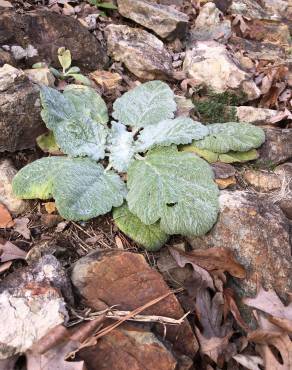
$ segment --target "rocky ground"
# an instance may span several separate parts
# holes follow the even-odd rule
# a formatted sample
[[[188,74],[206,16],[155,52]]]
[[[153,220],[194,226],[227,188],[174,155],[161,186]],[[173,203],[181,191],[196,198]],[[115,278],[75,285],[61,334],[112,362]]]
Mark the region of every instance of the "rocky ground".
[[[292,196],[292,43],[292,4],[284,0],[152,0],[116,0],[109,9],[77,0],[10,1],[0,0],[0,245],[1,251],[0,280],[0,369],[38,370],[43,369],[93,370],[100,369],[127,370],[250,369],[285,370],[292,369],[292,265],[291,242]],[[156,79],[165,80],[175,93],[179,109],[177,114],[189,116],[205,123],[232,121],[248,122],[263,127],[266,134],[266,141],[256,154],[257,160],[241,163],[230,158],[212,164],[220,193],[220,213],[217,223],[207,235],[195,238],[174,237],[157,253],[148,252],[134,243],[117,229],[109,215],[87,222],[70,222],[62,219],[57,213],[54,202],[16,200],[12,193],[12,179],[19,169],[36,159],[50,155],[36,146],[36,139],[47,130],[40,116],[39,84],[54,86],[60,90],[73,81],[54,77],[48,67],[59,68],[57,53],[59,47],[65,47],[71,51],[74,66],[78,66],[111,109],[112,102],[123,93],[144,81]],[[44,62],[42,68],[32,70],[32,64]]]

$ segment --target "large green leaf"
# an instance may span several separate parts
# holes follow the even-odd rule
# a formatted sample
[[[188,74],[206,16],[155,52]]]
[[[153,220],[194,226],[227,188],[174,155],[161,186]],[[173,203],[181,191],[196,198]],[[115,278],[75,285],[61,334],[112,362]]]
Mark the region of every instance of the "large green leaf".
[[[105,111],[105,104],[101,98],[97,95],[93,89],[85,86],[74,86],[65,90],[63,94],[49,87],[42,87],[41,93],[41,97],[43,108],[42,113],[42,117],[48,128],[53,131],[57,143],[61,148],[63,152],[74,157],[81,156],[87,156],[93,159],[98,160],[104,158],[106,138],[108,131],[106,127],[102,125],[107,119],[107,114]]]
[[[62,169],[62,176],[56,176],[54,182],[53,193],[59,213],[66,219],[73,220],[87,220],[109,212],[114,207],[120,206],[123,202],[126,192],[125,184],[118,175],[111,171],[106,172],[102,166],[88,159],[74,159],[65,164]]]
[[[217,219],[218,207],[218,189],[213,180],[213,173],[208,163],[191,153],[180,152],[174,147],[163,148],[159,147],[150,151],[144,159],[135,161],[130,167],[128,173],[128,185],[129,191],[127,198],[130,211],[140,218],[142,222],[148,225],[153,224],[160,220],[160,228],[168,234],[199,235],[205,234],[213,225]]]
[[[201,139],[206,136],[209,132],[208,128],[200,123],[192,120],[191,118],[183,117],[177,117],[179,118],[163,120],[154,126],[148,126],[143,129],[140,133],[136,146],[138,152],[144,152],[149,149],[155,146],[168,146],[172,144],[186,144],[192,142],[192,140],[196,140]]]
[[[64,157],[47,157],[35,161],[21,169],[16,175],[13,180],[13,192],[16,197],[24,199],[33,199],[37,198],[42,199],[48,199],[52,197],[54,180],[55,176],[57,175],[61,177],[63,175],[60,171],[64,163],[67,159]]]
[[[217,123],[209,125],[208,126],[210,134],[201,140],[193,142],[195,143],[193,144],[199,148],[208,150],[213,152],[220,153],[226,153],[230,151],[247,151],[251,149],[256,148],[263,144],[265,137],[264,131],[260,128],[247,123],[228,122],[226,123]]]
[[[125,125],[140,128],[150,125],[154,125],[163,120],[174,117],[174,112],[176,109],[176,105],[173,92],[166,83],[159,81],[151,81],[140,85],[129,91],[116,100],[113,106],[113,117]]]
[[[133,133],[127,131],[126,126],[125,126],[118,122],[112,122],[112,126],[110,134],[108,138],[109,144],[107,148],[110,153],[109,160],[114,169],[115,169],[119,172],[123,172],[127,171],[128,167],[132,160],[135,152],[134,148]]]
[[[51,157],[38,160],[20,170],[13,180],[13,190],[15,195],[20,198],[27,199],[39,198],[42,199],[55,198],[56,204],[60,214],[66,219],[75,220],[86,220],[106,213],[110,211],[112,207],[117,207],[121,205],[126,194],[126,189],[125,185],[118,175],[111,171],[106,172],[101,165],[89,159],[71,159],[64,157]]]
[[[113,210],[113,216],[115,223],[120,230],[132,239],[138,244],[142,246],[146,249],[150,251],[156,251],[160,249],[166,242],[169,236],[165,232],[161,230],[158,222],[154,224],[150,225],[146,225],[142,223],[140,219],[129,211],[127,204],[126,203],[122,206]]]

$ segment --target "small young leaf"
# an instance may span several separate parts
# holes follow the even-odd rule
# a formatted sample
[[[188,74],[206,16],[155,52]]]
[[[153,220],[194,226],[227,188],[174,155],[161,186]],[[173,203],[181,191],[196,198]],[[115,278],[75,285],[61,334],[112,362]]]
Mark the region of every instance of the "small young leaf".
[[[140,219],[129,211],[127,204],[126,203],[120,207],[113,210],[113,216],[115,223],[119,229],[138,244],[144,247],[149,251],[157,251],[166,243],[169,236],[163,231],[159,228],[159,222],[151,225],[146,225],[142,223]]]
[[[151,81],[140,85],[129,91],[115,101],[113,105],[113,117],[124,125],[140,128],[150,125],[154,125],[163,120],[174,117],[174,113],[176,109],[176,105],[173,92],[166,83],[159,81]]]
[[[79,82],[86,86],[91,86],[92,84],[91,80],[85,76],[79,73],[67,73],[66,75],[71,77],[75,79],[75,81]]]
[[[127,131],[126,127],[120,123],[113,121],[111,131],[109,137],[109,144],[107,148],[110,153],[109,160],[113,167],[115,169],[119,172],[124,172],[128,170],[129,165],[133,159],[135,153],[133,143],[133,133]]]
[[[208,126],[210,134],[201,140],[194,142],[194,145],[200,148],[212,151],[218,153],[226,153],[230,151],[239,151],[243,152],[251,149],[256,148],[263,144],[265,137],[264,131],[260,128],[250,124],[246,123],[230,122],[225,123],[217,123],[209,125]]]
[[[173,120],[169,119],[160,122],[154,126],[148,126],[141,131],[136,146],[138,152],[144,152],[154,146],[168,146],[172,144],[186,144],[192,142],[192,140],[197,140],[201,139],[206,136],[209,132],[208,128],[200,123],[192,120],[191,118],[183,117],[179,117]]]
[[[71,54],[70,50],[64,48],[66,47],[62,47],[58,49],[58,58],[61,65],[64,71],[70,67],[72,59],[71,58]]]
[[[111,171],[106,172],[102,166],[88,159],[73,159],[67,161],[62,168],[62,176],[55,176],[54,183],[53,196],[55,200],[57,208],[61,216],[70,220],[87,220],[107,213],[114,207],[118,207],[123,203],[126,192],[126,188],[124,183],[117,174]]]
[[[54,135],[52,131],[49,132],[41,135],[36,139],[37,143],[37,144],[40,148],[40,149],[46,153],[54,154],[59,153],[60,153],[60,149],[57,143],[56,142]]]
[[[66,75],[70,74],[71,73],[79,73],[80,72],[80,68],[75,66],[71,67],[66,73]]]
[[[98,160],[104,158],[105,152],[105,146],[108,129],[104,126],[98,123],[99,120],[104,122],[106,118],[104,114],[104,102],[91,88],[83,86],[80,88],[75,85],[65,90],[63,94],[49,87],[42,87],[41,92],[41,98],[43,109],[41,115],[48,128],[54,132],[56,141],[64,153],[68,154],[74,157],[81,156],[87,156],[93,159]],[[102,110],[97,112],[99,106]],[[91,102],[96,104],[91,106]]]
[[[58,174],[60,177],[60,170],[64,164],[64,161],[66,161],[66,157],[48,157],[37,160],[21,169],[16,175],[13,180],[13,192],[16,197],[23,199],[33,199],[37,198],[42,199],[48,199],[52,197],[53,187],[53,183],[55,175]]]
[[[106,2],[100,2],[102,3],[98,3],[96,4],[98,8],[113,10],[117,10],[118,9],[117,6],[112,3]]]
[[[128,185],[129,191],[127,198],[130,211],[140,218],[143,223],[150,225],[160,220],[160,228],[168,234],[197,235],[202,235],[209,231],[217,219],[218,207],[218,189],[213,180],[213,173],[209,165],[202,159],[190,153],[180,152],[174,147],[163,148],[159,147],[151,150],[143,160],[135,160],[131,165],[128,172]]]
[[[59,79],[64,79],[64,77],[63,73],[60,72],[56,69],[52,67],[49,67],[49,69],[54,76]]]
[[[34,63],[32,66],[33,69],[36,69],[48,67],[47,66],[45,62],[37,62],[39,63]]]

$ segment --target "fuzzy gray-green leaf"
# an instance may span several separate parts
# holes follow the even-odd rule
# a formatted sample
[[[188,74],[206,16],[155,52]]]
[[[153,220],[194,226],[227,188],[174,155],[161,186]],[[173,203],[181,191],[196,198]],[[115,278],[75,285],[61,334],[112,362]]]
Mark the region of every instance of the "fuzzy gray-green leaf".
[[[93,159],[98,160],[104,158],[105,152],[105,147],[108,130],[103,124],[107,121],[107,114],[105,104],[101,98],[89,87],[73,85],[66,89],[63,94],[49,87],[43,87],[41,93],[41,98],[43,106],[42,117],[48,128],[54,132],[56,141],[64,153],[68,154],[74,157],[83,156],[87,156]]]
[[[154,125],[163,120],[174,117],[174,113],[176,109],[176,105],[173,92],[166,83],[159,81],[151,81],[140,85],[129,91],[115,101],[114,106],[113,117],[124,125],[140,128],[150,125]]]
[[[213,173],[208,163],[191,153],[180,152],[174,147],[163,148],[159,147],[150,151],[143,160],[136,160],[130,167],[128,173],[128,185],[129,191],[127,198],[130,211],[136,215],[144,223],[148,225],[153,224],[160,220],[160,228],[168,234],[199,235],[205,234],[213,225],[217,219],[218,205],[218,189],[213,180]]]
[[[187,144],[195,140],[199,140],[206,136],[209,132],[207,127],[198,122],[194,121],[190,118],[184,117],[177,117],[179,118],[163,120],[154,126],[147,126],[141,131],[137,141],[136,148],[138,152],[143,152],[155,146],[168,146],[172,144]]]
[[[123,202],[126,192],[126,188],[124,183],[117,174],[111,171],[106,172],[102,166],[88,159],[71,159],[62,169],[62,176],[56,176],[54,182],[53,193],[59,213],[66,219],[73,220],[87,220],[107,213],[114,207],[120,206]]]
[[[115,223],[119,229],[138,244],[142,246],[146,249],[150,251],[157,251],[166,243],[169,236],[163,231],[160,229],[159,222],[151,225],[146,225],[136,216],[130,212],[126,203],[119,208],[115,208],[113,212],[113,216]]]
[[[250,124],[246,123],[230,122],[225,123],[217,123],[208,125],[209,130],[210,134],[201,140],[197,141],[194,141],[194,145],[199,148],[208,150],[213,152],[220,153],[226,153],[230,151],[239,151],[243,152],[251,149],[256,148],[263,144],[265,140],[265,136],[264,131],[260,128]]]

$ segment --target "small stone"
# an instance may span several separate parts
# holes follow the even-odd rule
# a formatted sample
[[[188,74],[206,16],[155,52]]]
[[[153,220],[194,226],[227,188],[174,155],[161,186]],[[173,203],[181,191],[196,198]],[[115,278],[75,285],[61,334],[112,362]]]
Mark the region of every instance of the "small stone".
[[[250,185],[260,192],[268,192],[276,190],[280,188],[281,186],[281,181],[278,175],[272,172],[264,171],[263,171],[246,170],[243,175],[244,180]]]
[[[195,21],[195,27],[191,29],[190,35],[190,39],[189,46],[196,41],[203,41],[212,40],[221,41],[224,43],[226,43],[230,37],[232,32],[231,27],[231,21],[227,19],[223,19],[223,15],[213,2],[208,2],[200,8],[200,12],[198,16]]]
[[[263,166],[269,166],[282,163],[292,158],[292,129],[270,128],[264,128],[266,138],[265,142],[259,150],[259,156],[258,163]]]
[[[39,85],[44,85],[52,87],[54,86],[55,78],[49,69],[49,68],[35,68],[31,69],[24,70],[24,72],[28,77],[31,81]]]
[[[17,215],[20,214],[26,210],[28,206],[28,202],[14,197],[12,189],[12,181],[17,172],[10,160],[2,160],[0,163],[0,202],[6,206],[9,211]]]
[[[289,221],[284,215],[280,208],[272,201],[255,193],[250,193],[246,191],[232,191],[222,190],[219,197],[220,208],[220,214],[217,222],[211,231],[205,236],[194,238],[187,238],[194,249],[202,248],[205,249],[212,247],[222,247],[230,249],[235,253],[236,258],[245,268],[247,272],[247,278],[243,280],[234,279],[234,287],[240,296],[255,296],[258,284],[262,284],[265,289],[273,289],[282,297],[292,289],[292,261],[290,241],[290,226]]]
[[[9,65],[5,64],[0,70],[0,152],[7,151],[11,152],[24,149],[35,147],[37,137],[46,131],[45,126],[40,117],[40,110],[39,87],[31,82],[23,72]]]
[[[249,74],[243,70],[233,61],[232,56],[225,46],[215,41],[208,41],[202,42],[198,41],[192,49],[187,51],[183,66],[183,69],[187,76],[195,80],[197,85],[203,85],[217,93],[222,93],[226,91],[232,91],[246,94],[246,100],[252,100],[258,98],[261,94],[259,89],[254,82]]]
[[[170,79],[173,73],[171,56],[165,48],[163,42],[153,35],[145,31],[138,28],[132,28],[125,25],[118,25],[110,24],[105,29],[105,33],[107,40],[108,54],[116,61],[124,63],[128,70],[138,77],[145,80],[162,79]]]
[[[120,14],[153,31],[162,38],[170,39],[179,38],[184,38],[187,30],[188,22],[188,16],[170,6],[158,4],[145,0],[118,0],[118,9]]]
[[[118,305],[119,309],[124,310],[133,310],[162,295],[169,291],[168,287],[160,274],[151,268],[147,263],[143,255],[135,253],[126,252],[117,250],[108,251],[94,252],[83,258],[77,261],[73,268],[71,278],[73,284],[88,306],[96,310],[103,310],[109,306]],[[173,344],[173,348],[188,356],[193,357],[197,351],[198,347],[197,341],[187,320],[179,326],[166,326],[166,339]],[[151,315],[159,315],[179,319],[184,313],[174,294],[171,294],[162,301],[144,310],[142,314]],[[162,326],[157,326],[155,330],[160,331]]]
[[[24,352],[54,327],[67,321],[68,315],[65,306],[65,302],[60,293],[60,289],[65,288],[67,295],[70,289],[65,274],[57,260],[52,256],[44,256],[37,264],[15,271],[2,281],[0,285],[0,309],[2,313],[2,319],[0,322],[0,340],[1,344],[0,353],[0,359],[4,359],[19,353]]]
[[[108,90],[111,90],[117,87],[117,86],[122,80],[122,76],[117,73],[113,73],[108,71],[98,70],[91,73],[90,76],[97,84],[103,87]]]
[[[87,362],[90,363],[90,368],[99,369],[121,370],[121,364],[126,364],[127,370],[143,370],[147,367],[147,370],[172,370],[176,369],[177,361],[171,353],[157,338],[149,329],[124,323],[122,326],[113,330],[98,340],[95,346],[85,348],[78,352],[78,355]]]
[[[262,108],[258,108],[250,106],[238,106],[240,107],[235,107],[236,109],[236,113],[237,117],[240,122],[245,122],[257,125],[267,124],[270,119],[274,117],[278,114],[278,111],[276,110]]]

